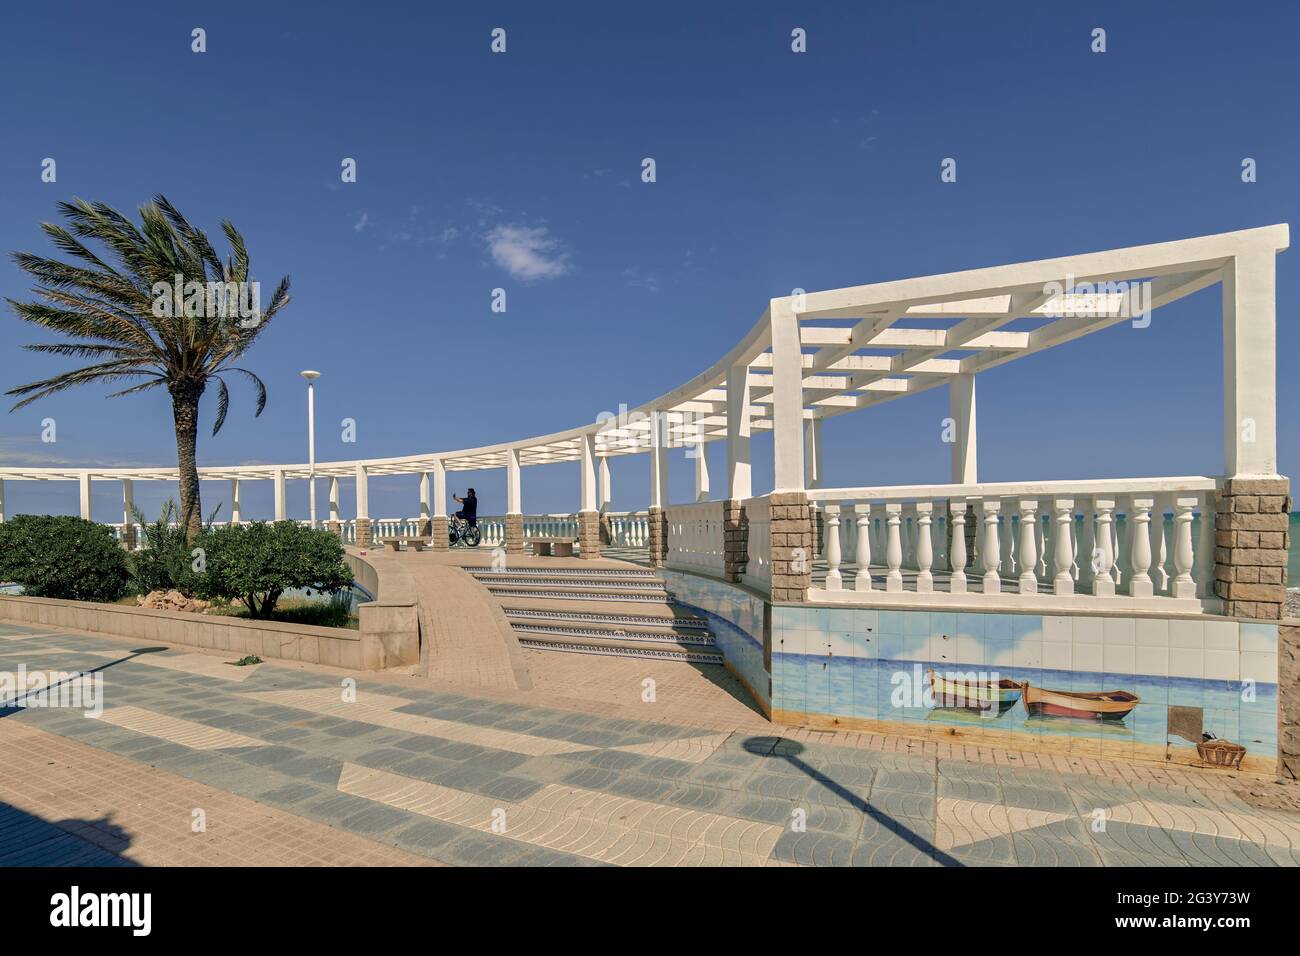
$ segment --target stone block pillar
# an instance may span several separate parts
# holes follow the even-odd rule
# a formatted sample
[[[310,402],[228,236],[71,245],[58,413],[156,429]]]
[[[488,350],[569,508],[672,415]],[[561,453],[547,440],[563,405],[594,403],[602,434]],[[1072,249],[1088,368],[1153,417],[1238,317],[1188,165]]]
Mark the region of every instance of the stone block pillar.
[[[430,520],[432,539],[430,547],[432,551],[449,551],[449,519],[446,515],[440,516],[435,515]]]
[[[577,516],[578,530],[578,544],[580,551],[580,557],[584,559],[596,559],[601,557],[600,532],[600,512],[594,511],[580,511]]]
[[[507,554],[524,554],[524,523],[522,514],[507,514],[505,518],[505,549]]]
[[[1300,626],[1283,624],[1279,627],[1278,640],[1278,777],[1290,780],[1300,780]]]
[[[771,514],[770,524],[772,545],[772,600],[777,601],[802,602],[806,600],[807,590],[811,585],[812,550],[813,534],[809,503],[805,492],[775,492],[770,496]]]
[[[1217,498],[1215,521],[1215,594],[1223,600],[1225,615],[1266,620],[1282,619],[1286,596],[1287,551],[1289,546],[1289,517],[1291,506],[1288,478],[1235,478],[1227,480]]]
[[[365,549],[371,547],[371,523],[369,518],[359,517],[355,519],[356,537],[355,545],[360,549]]]
[[[729,499],[723,502],[724,532],[724,579],[729,582],[739,582],[747,567],[748,543],[748,525],[743,500]]]
[[[342,521],[336,520],[328,520],[325,524],[326,530],[338,538],[342,542],[344,533]]]
[[[647,523],[648,531],[647,545],[650,563],[656,567],[663,567],[666,563],[668,549],[666,517],[662,508],[653,506],[648,509]]]

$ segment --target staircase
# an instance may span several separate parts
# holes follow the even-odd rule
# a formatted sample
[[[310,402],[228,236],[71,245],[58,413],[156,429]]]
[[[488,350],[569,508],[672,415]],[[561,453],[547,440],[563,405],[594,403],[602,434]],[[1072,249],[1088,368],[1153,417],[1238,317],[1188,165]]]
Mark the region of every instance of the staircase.
[[[712,664],[724,663],[705,620],[676,607],[665,587],[665,582],[651,571],[634,567],[618,568],[604,567],[584,568],[560,567],[532,567],[495,571],[485,566],[465,568],[500,604],[521,646],[531,649]]]

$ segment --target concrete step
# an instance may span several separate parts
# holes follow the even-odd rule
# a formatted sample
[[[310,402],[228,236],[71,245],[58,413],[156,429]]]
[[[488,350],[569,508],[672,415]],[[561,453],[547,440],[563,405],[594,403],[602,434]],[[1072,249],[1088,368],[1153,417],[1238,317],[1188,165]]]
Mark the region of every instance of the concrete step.
[[[714,645],[714,635],[706,629],[697,627],[681,627],[653,625],[641,627],[598,620],[577,620],[539,616],[525,613],[507,615],[512,628],[521,639],[526,635],[556,638],[578,638],[613,641],[620,643],[635,642],[687,645],[697,647]]]
[[[592,623],[638,628],[697,630],[708,630],[707,621],[668,603],[605,601],[596,605],[589,601],[570,601],[560,600],[530,601],[525,598],[512,598],[499,601],[508,619],[523,618],[563,622]]]
[[[515,572],[472,572],[472,576],[480,583],[493,587],[505,586],[522,587],[579,588],[626,589],[641,592],[665,592],[667,582],[652,576],[611,576],[595,574],[581,576],[549,573],[523,573]]]
[[[599,639],[575,637],[549,637],[519,633],[518,638],[521,646],[527,649],[609,656],[680,661],[694,663],[722,665],[725,659],[720,652],[711,647],[643,641]]]
[[[579,601],[612,601],[644,603],[665,603],[669,597],[663,588],[631,588],[621,584],[601,585],[582,582],[571,585],[550,585],[532,584],[510,585],[484,582],[489,592],[499,599],[533,599]]]
[[[648,580],[663,581],[652,570],[633,567],[586,566],[582,567],[562,566],[522,566],[515,564],[499,570],[488,566],[465,566],[464,570],[480,580],[489,580],[501,577],[558,577],[567,580],[622,580],[631,581]]]

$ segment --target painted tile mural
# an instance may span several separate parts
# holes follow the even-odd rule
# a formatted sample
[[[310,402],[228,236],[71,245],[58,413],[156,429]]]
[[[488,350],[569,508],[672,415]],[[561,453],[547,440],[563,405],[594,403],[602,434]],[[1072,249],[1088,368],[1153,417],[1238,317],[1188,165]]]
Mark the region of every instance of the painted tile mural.
[[[657,572],[664,578],[676,603],[707,619],[717,647],[725,656],[728,663],[747,684],[765,707],[770,706],[769,691],[769,675],[764,665],[763,640],[765,602],[742,588],[690,574],[661,569]]]
[[[773,709],[787,718],[838,718],[850,726],[937,724],[942,732],[1005,738],[1008,742],[1162,759],[1194,760],[1196,742],[1206,733],[1247,747],[1246,766],[1265,768],[1276,759],[1277,625],[1208,620],[875,610],[818,607],[775,606],[772,610]]]

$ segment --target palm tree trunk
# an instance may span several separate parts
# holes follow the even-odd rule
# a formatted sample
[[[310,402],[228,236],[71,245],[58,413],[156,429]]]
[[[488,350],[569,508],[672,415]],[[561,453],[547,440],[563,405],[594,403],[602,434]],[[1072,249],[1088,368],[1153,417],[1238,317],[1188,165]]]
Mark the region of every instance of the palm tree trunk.
[[[201,531],[201,512],[200,489],[196,463],[197,428],[199,400],[203,391],[203,385],[186,382],[174,382],[171,387],[178,458],[180,502],[180,524],[185,528],[187,544]]]

